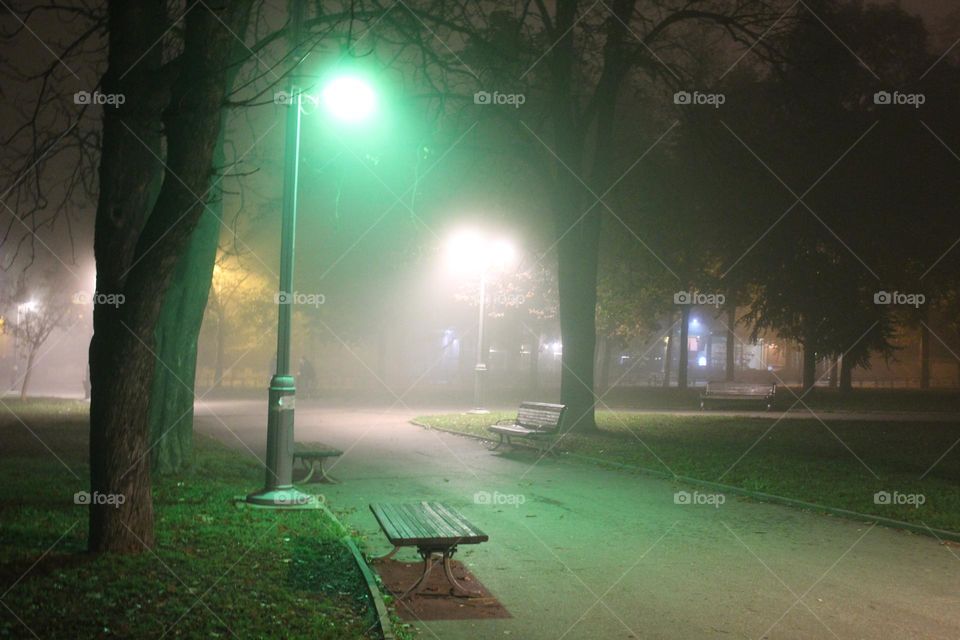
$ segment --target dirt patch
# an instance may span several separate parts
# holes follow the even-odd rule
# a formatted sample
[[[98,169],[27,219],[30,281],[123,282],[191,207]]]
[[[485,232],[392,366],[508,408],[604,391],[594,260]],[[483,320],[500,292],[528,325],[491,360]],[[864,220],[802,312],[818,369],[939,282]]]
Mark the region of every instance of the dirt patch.
[[[395,603],[400,618],[407,621],[426,620],[454,620],[508,618],[513,617],[507,610],[461,562],[453,560],[451,564],[453,575],[467,589],[478,594],[470,597],[459,597],[451,595],[451,588],[439,563],[435,563],[431,573],[416,595]],[[415,583],[422,573],[422,561],[407,562],[394,560],[378,560],[372,564],[390,593],[398,597]]]

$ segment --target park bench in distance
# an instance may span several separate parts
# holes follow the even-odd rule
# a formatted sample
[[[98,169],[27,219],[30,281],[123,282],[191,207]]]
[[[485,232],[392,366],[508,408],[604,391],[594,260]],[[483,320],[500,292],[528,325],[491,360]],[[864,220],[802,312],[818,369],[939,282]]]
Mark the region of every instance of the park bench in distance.
[[[559,434],[566,405],[525,401],[520,404],[516,419],[502,420],[488,427],[489,431],[498,434],[499,440],[492,450],[498,449],[506,439],[507,444],[512,446],[511,437],[527,438],[536,443],[540,451],[544,452],[550,449],[544,445],[548,444]]]
[[[705,390],[700,396],[700,410],[706,409],[708,404],[714,405],[729,402],[749,402],[762,403],[768,412],[772,407],[776,391],[776,384],[733,382],[708,382]]]
[[[329,445],[319,442],[296,442],[293,457],[294,464],[299,460],[304,467],[308,469],[308,474],[298,483],[308,483],[313,477],[318,470],[320,475],[319,481],[334,484],[338,481],[327,475],[324,467],[324,461],[328,458],[338,457],[343,454],[343,451]]]
[[[438,502],[421,502],[410,504],[373,504],[369,505],[381,528],[394,549],[387,554],[375,559],[389,559],[403,546],[416,546],[419,554],[424,559],[423,571],[419,579],[399,597],[403,599],[412,594],[422,585],[433,568],[433,555],[440,554],[445,575],[452,588],[453,595],[465,597],[473,594],[456,580],[451,569],[450,560],[460,544],[478,544],[489,540],[488,536],[474,526],[453,508]]]

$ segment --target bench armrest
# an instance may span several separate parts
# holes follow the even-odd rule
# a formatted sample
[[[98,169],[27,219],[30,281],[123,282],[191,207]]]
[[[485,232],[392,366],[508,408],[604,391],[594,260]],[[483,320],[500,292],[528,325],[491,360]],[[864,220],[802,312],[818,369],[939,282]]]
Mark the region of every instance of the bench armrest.
[[[515,424],[517,419],[513,418],[504,418],[506,419],[502,419],[495,422],[494,425],[509,424]]]

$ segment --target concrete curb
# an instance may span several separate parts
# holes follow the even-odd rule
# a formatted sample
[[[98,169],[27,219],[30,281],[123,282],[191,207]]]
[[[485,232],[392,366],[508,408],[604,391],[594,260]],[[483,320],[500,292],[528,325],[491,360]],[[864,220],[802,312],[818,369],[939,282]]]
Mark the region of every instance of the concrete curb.
[[[350,535],[349,531],[332,512],[322,500],[321,507],[328,517],[339,526],[344,533],[341,541],[350,551],[365,580],[368,592],[373,602],[377,616],[380,629],[384,640],[396,640],[389,612],[383,597],[377,579]]]
[[[685,476],[677,476],[661,471],[563,451],[564,456],[571,459],[628,470],[664,479],[677,481],[746,497],[759,501],[783,505],[860,521],[873,522],[891,528],[922,534],[940,541],[948,540],[954,542],[960,542],[960,532],[937,529],[889,518],[806,502],[799,500],[755,491]],[[490,440],[481,436],[429,425],[411,419],[410,423],[416,426],[480,440]]]

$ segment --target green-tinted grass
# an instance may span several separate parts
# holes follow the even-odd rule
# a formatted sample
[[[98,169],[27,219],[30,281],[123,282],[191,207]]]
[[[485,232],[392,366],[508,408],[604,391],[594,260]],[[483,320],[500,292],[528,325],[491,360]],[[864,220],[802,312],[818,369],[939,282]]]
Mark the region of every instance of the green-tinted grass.
[[[69,400],[57,398],[48,398],[40,397],[23,399],[8,397],[0,399],[0,420],[5,423],[9,420],[17,421],[15,415],[24,420],[40,417],[45,418],[82,417],[86,416],[89,410],[89,402],[80,400]]]
[[[786,410],[792,407],[799,411],[806,411],[805,406],[816,411],[952,413],[960,413],[960,393],[956,390],[884,389],[854,389],[846,393],[819,387],[804,395],[799,388],[787,388],[780,386],[775,401],[775,409]],[[603,396],[603,402],[612,409],[625,408],[643,410],[695,410],[699,408],[699,398],[702,388],[681,389],[640,387],[636,388],[615,388]],[[742,409],[750,411],[762,410],[760,404],[750,406],[745,404]],[[802,403],[797,403],[798,397],[802,397]]]
[[[236,508],[231,499],[260,486],[263,471],[255,460],[247,459],[209,439],[197,437],[195,469],[183,475],[155,480],[156,548],[137,555],[86,555],[86,508],[74,504],[74,492],[87,488],[86,417],[68,412],[50,416],[38,410],[17,411],[37,437],[6,411],[0,412],[0,523],[0,593],[6,591],[0,611],[0,638],[32,637],[30,631],[43,638],[165,638],[374,638],[377,629],[363,579],[348,550],[338,541],[342,533],[322,511],[280,513]]]
[[[683,416],[598,412],[598,434],[568,434],[559,443],[557,449],[612,461],[815,503],[960,532],[960,445],[951,449],[960,436],[960,429],[952,423],[847,421],[786,418],[776,423],[776,417],[757,419],[709,416]],[[430,426],[489,437],[486,426],[499,419],[515,416],[511,413],[496,413],[484,416],[458,414],[420,417],[417,421]],[[879,491],[924,495],[923,506],[876,504],[874,494]]]

